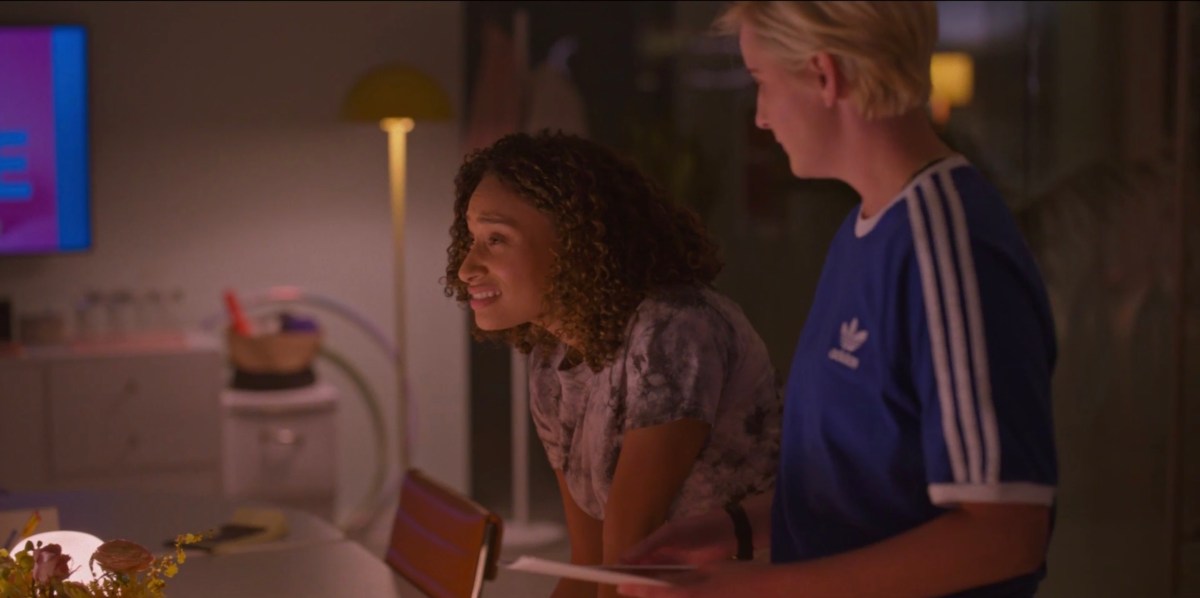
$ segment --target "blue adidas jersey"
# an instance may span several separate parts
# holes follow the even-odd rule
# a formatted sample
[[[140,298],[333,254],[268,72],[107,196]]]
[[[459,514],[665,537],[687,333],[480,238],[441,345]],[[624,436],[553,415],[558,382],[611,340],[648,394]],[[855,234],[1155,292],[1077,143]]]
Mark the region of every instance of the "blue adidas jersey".
[[[777,562],[805,560],[863,547],[927,522],[961,502],[1053,504],[1057,473],[1049,387],[1056,354],[1053,323],[1041,276],[1010,212],[995,189],[961,155],[942,160],[919,173],[888,208],[866,220],[854,209],[834,238],[792,364],[786,391],[782,450],[772,521],[772,559]],[[971,596],[1032,595],[1044,571],[970,592]]]

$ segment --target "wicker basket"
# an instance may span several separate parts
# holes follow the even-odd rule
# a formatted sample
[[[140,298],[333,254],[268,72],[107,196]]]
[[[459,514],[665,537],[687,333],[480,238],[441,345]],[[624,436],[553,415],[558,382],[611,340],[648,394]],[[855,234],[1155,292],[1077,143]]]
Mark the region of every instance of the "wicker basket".
[[[310,368],[320,345],[320,334],[311,332],[287,332],[264,335],[246,336],[228,333],[227,340],[230,360],[236,368],[244,372],[256,374],[289,374],[299,372]]]

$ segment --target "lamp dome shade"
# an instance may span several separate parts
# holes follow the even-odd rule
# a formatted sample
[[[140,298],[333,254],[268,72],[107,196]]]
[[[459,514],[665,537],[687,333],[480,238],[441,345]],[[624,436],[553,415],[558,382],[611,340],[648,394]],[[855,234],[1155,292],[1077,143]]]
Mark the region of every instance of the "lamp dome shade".
[[[351,120],[377,122],[386,118],[408,118],[427,121],[448,120],[452,117],[451,104],[447,94],[432,77],[412,67],[402,64],[387,64],[372,70],[359,79],[346,97],[342,107],[342,117]]]

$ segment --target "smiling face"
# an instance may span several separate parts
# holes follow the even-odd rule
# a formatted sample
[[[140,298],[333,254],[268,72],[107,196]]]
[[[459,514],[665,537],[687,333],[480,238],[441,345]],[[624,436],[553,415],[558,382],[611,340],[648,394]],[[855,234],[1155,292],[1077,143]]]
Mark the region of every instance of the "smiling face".
[[[482,330],[493,331],[506,329],[530,322],[548,328],[549,322],[544,321],[544,298],[548,289],[558,243],[551,218],[505,185],[491,174],[484,176],[470,197],[466,214],[466,223],[473,243],[458,270],[458,276],[466,284],[476,324]]]
[[[740,29],[739,40],[744,63],[757,85],[755,124],[760,128],[770,131],[788,156],[790,169],[795,176],[819,178],[830,176],[829,151],[836,138],[836,119],[827,104],[827,94],[823,94],[824,75],[814,67],[815,61],[810,61],[797,70],[788,69],[781,63],[749,25],[743,24]]]

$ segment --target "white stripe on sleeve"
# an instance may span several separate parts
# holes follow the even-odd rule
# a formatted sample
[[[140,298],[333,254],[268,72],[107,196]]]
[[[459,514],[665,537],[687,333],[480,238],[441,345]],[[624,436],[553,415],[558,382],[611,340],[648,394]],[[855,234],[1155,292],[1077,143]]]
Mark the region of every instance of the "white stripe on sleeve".
[[[954,249],[946,221],[942,198],[931,177],[925,180],[921,186],[926,201],[934,253],[941,284],[942,304],[949,330],[948,342],[953,374],[953,384],[958,412],[960,429],[966,448],[969,479],[972,483],[981,483],[983,479],[982,469],[983,459],[970,371],[966,329],[960,290],[960,284],[954,260]]]
[[[979,412],[979,418],[983,433],[986,460],[984,483],[995,484],[1000,480],[1001,456],[998,427],[990,387],[990,370],[979,290],[963,206],[960,196],[947,169],[945,176],[946,201],[950,209],[961,271],[963,289],[966,303],[974,378]]]
[[[948,358],[946,354],[945,335],[942,324],[941,309],[930,245],[918,195],[913,189],[906,199],[921,279],[935,373],[935,379],[940,406],[943,433],[954,481],[959,483],[966,482],[966,469],[957,425],[949,374]]]

